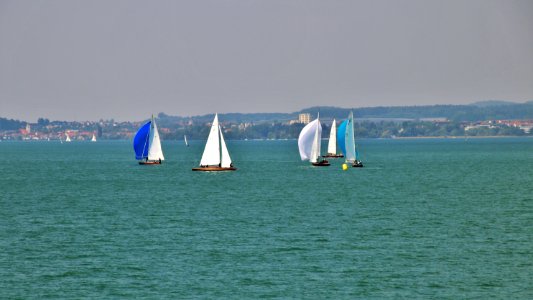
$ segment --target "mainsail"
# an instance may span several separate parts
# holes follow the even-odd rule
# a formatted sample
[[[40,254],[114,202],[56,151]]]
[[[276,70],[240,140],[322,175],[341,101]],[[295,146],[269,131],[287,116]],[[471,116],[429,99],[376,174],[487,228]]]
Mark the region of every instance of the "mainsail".
[[[216,113],[215,115],[206,144],[200,163],[201,166],[218,165],[221,163],[220,148],[219,127],[218,116]]]
[[[337,120],[333,119],[328,144],[328,154],[332,155],[336,155],[337,153],[337,149],[336,126],[336,121]]]
[[[152,115],[152,119],[150,129],[149,149],[148,154],[148,160],[164,160],[163,152],[162,152],[160,139],[156,124],[154,119]]]

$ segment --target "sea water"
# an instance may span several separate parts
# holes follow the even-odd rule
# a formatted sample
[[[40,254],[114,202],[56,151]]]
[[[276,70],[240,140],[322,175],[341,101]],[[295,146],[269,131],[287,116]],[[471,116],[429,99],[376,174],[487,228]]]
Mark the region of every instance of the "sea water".
[[[140,166],[135,162],[131,141],[71,142],[1,142],[0,150],[0,298],[152,298],[156,299],[205,298],[522,298],[533,298],[533,139],[528,138],[484,139],[360,140],[358,146],[365,168],[342,170],[342,159],[331,159],[331,167],[313,167],[299,159],[296,141],[226,141],[237,171],[224,173],[191,172],[191,168],[198,165],[204,146],[204,141],[191,141],[188,148],[182,142],[162,141],[166,159],[161,166]]]

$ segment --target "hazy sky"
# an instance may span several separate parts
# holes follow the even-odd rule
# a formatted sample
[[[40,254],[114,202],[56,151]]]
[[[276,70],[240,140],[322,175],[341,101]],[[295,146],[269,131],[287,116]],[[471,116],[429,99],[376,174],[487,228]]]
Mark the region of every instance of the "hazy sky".
[[[40,1],[0,0],[0,116],[33,121],[40,117],[70,120],[97,120],[101,118],[114,118],[118,120],[142,120],[157,112],[184,116],[220,112],[289,112],[316,105],[350,107],[449,103],[458,104],[490,99],[501,99],[521,102],[533,99],[533,1],[447,0],[292,1],[288,0],[136,1],[129,0],[95,1],[56,0]]]

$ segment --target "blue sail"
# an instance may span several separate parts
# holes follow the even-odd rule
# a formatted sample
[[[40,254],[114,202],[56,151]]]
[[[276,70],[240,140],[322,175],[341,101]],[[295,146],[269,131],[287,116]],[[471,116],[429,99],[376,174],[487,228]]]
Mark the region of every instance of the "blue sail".
[[[348,120],[344,120],[340,125],[338,128],[337,135],[337,142],[340,147],[340,149],[342,152],[345,157],[346,155],[346,144],[345,140],[346,132],[346,127],[348,123]]]
[[[149,135],[150,131],[151,121],[149,121],[138,130],[134,138],[133,142],[133,146],[135,151],[136,159],[139,160],[143,159],[148,157],[149,143]]]

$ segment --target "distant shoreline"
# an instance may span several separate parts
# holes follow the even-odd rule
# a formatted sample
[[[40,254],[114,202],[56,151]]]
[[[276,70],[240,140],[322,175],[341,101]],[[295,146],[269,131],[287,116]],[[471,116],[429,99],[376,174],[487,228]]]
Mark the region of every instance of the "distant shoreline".
[[[389,138],[392,139],[471,139],[490,138],[507,138],[528,137],[532,137],[526,135],[522,136],[514,135],[507,135],[503,136],[425,136],[405,137],[399,137]]]

